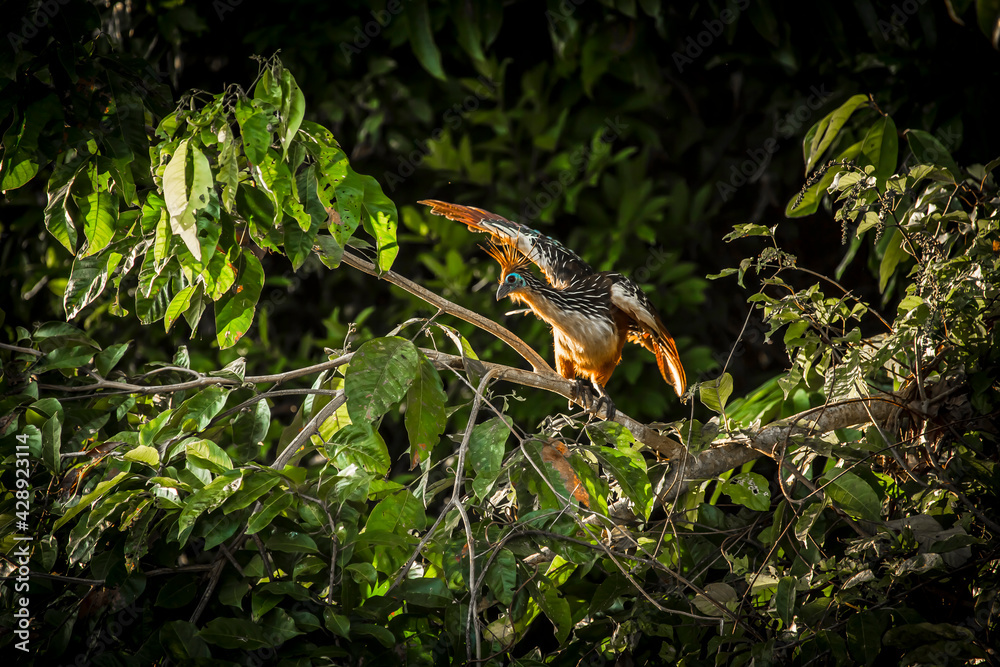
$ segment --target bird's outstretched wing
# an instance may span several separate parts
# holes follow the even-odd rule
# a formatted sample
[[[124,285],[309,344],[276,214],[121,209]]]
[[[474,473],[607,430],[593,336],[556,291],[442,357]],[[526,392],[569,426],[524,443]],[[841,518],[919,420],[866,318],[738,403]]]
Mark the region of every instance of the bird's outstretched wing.
[[[576,280],[596,273],[594,269],[582,259],[559,242],[535,230],[479,208],[433,200],[423,200],[418,202],[431,207],[431,212],[465,224],[472,230],[490,234],[492,242],[513,247],[540,268],[550,285],[561,290]]]
[[[662,321],[655,308],[646,296],[633,281],[619,274],[608,274],[612,280],[611,295],[611,303],[631,318],[632,324],[627,335],[627,341],[642,345],[655,355],[658,367],[665,381],[673,387],[678,396],[682,395],[686,387],[686,376],[674,340]]]

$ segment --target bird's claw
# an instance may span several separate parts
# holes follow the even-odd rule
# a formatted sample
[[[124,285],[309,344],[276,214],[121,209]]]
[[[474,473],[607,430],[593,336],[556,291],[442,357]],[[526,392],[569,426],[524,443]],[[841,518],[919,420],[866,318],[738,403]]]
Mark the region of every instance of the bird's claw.
[[[594,386],[582,378],[578,378],[575,385],[574,396],[574,400],[578,400],[586,406],[586,409],[596,416],[600,415],[602,405],[605,407],[607,420],[613,420],[616,414],[616,409],[613,402],[606,392],[596,392]]]
[[[610,397],[606,393],[599,396],[594,403],[592,410],[595,415],[599,415],[602,404],[605,406],[606,412],[605,420],[613,421],[616,414],[616,408]]]

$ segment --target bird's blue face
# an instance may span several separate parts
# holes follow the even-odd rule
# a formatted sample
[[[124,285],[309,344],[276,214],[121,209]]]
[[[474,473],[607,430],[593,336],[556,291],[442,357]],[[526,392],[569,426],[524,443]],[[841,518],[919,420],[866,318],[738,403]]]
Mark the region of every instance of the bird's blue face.
[[[502,278],[501,282],[496,295],[496,300],[500,300],[514,291],[526,287],[526,282],[523,276],[515,272],[511,272]]]

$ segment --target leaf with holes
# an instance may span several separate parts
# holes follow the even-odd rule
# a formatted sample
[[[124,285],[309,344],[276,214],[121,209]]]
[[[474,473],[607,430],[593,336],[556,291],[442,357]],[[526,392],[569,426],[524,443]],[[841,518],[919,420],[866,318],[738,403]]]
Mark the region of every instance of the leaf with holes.
[[[770,506],[770,492],[767,480],[760,474],[748,472],[736,475],[722,485],[722,492],[730,496],[733,501],[755,511],[767,511]]]

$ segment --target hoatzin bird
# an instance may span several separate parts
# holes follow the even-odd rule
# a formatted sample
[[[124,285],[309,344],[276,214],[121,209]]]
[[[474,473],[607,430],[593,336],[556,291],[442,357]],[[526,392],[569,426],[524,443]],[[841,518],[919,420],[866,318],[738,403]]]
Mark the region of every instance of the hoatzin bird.
[[[481,209],[433,200],[418,202],[431,207],[431,212],[465,224],[472,230],[489,234],[492,242],[486,250],[501,266],[500,285],[496,295],[498,301],[505,297],[528,306],[533,313],[553,327],[556,369],[564,378],[577,381],[577,397],[583,398],[591,393],[585,379],[591,382],[596,393],[591,409],[596,413],[604,402],[609,418],[614,416],[614,405],[604,388],[621,358],[625,341],[639,344],[654,353],[661,375],[680,397],[685,391],[686,377],[673,339],[653,305],[633,281],[619,273],[597,271],[561,243],[530,228]],[[529,262],[540,268],[548,282],[544,283],[529,271]]]

